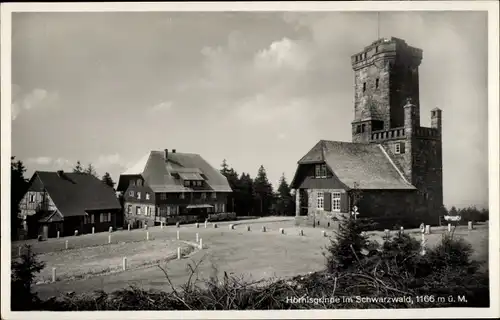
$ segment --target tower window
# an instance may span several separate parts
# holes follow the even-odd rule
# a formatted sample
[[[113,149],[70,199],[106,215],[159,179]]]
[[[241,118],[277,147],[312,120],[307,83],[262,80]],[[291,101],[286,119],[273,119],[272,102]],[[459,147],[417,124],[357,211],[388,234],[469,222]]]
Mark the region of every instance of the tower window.
[[[376,88],[380,87],[379,86],[379,77],[378,79],[377,77],[376,81],[375,85],[376,83]]]
[[[363,92],[367,91],[366,90],[366,83],[363,83]]]
[[[362,123],[361,132],[365,132],[365,124],[363,124]]]
[[[401,143],[396,143],[394,146],[394,153],[397,154],[404,154],[405,152],[405,146],[404,142],[399,142]]]

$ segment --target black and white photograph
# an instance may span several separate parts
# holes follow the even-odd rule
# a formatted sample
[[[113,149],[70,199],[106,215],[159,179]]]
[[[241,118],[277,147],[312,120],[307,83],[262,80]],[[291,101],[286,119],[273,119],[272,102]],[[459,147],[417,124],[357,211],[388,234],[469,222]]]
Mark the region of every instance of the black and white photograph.
[[[2,222],[2,319],[53,319],[268,318],[344,318],[498,317],[499,272],[498,139],[499,108],[498,1],[394,1],[298,2],[128,3],[5,3],[1,5]]]

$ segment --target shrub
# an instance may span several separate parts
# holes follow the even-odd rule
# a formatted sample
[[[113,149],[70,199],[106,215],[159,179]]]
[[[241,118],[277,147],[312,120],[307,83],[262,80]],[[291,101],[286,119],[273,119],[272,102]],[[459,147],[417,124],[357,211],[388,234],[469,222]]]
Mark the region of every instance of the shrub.
[[[24,253],[17,260],[13,260],[12,264],[11,285],[11,304],[12,310],[18,311],[29,310],[33,309],[39,302],[38,296],[31,290],[35,281],[36,276],[46,265],[42,262],[38,261],[36,254],[32,251],[31,246],[26,245],[24,248]]]

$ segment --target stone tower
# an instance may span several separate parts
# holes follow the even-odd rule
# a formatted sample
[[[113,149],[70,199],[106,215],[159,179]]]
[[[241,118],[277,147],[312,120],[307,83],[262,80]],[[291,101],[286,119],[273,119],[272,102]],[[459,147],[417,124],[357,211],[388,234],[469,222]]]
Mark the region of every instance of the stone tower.
[[[422,60],[422,50],[408,45],[404,40],[396,38],[378,40],[351,57],[351,61],[355,78],[354,119],[352,123],[352,141],[359,143],[379,143],[389,155],[406,179],[418,189],[420,207],[428,209],[429,213],[436,212],[436,218],[443,204],[442,171],[442,142],[441,138],[442,122],[442,111],[436,108],[431,111],[431,128],[420,127],[419,86],[418,68]]]

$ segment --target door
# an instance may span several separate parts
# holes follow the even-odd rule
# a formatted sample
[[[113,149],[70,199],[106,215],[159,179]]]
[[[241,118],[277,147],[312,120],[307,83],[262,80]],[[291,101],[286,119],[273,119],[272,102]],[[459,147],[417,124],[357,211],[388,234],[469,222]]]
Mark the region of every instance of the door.
[[[44,239],[48,239],[49,230],[49,226],[46,224],[45,223],[42,227],[42,236]]]

